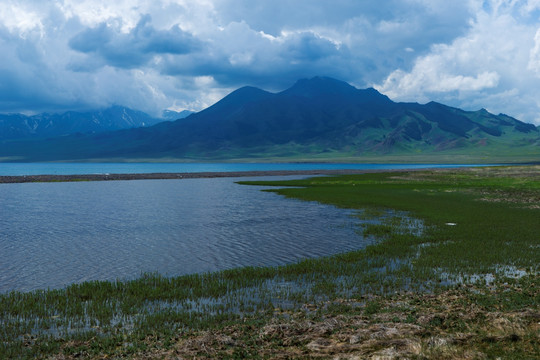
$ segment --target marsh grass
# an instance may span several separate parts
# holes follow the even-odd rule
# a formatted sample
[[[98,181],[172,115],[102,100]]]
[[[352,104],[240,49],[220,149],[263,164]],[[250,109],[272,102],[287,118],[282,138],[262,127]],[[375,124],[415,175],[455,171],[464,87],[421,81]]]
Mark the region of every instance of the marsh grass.
[[[124,356],[142,353],[165,351],[195,332],[249,326],[258,329],[277,317],[306,317],[315,320],[346,314],[373,318],[389,312],[382,299],[391,299],[407,292],[410,303],[424,294],[435,294],[447,291],[461,291],[459,301],[499,311],[515,311],[526,308],[537,309],[539,301],[538,278],[540,251],[540,167],[530,166],[355,175],[274,182],[251,182],[243,184],[272,185],[281,187],[273,191],[285,196],[359,210],[358,217],[369,221],[358,231],[364,236],[373,238],[373,243],[364,249],[317,259],[307,259],[286,266],[261,268],[247,267],[214,273],[196,274],[170,278],[155,274],[145,274],[135,281],[94,281],[71,285],[63,289],[0,294],[0,358],[43,358],[56,354],[71,357]],[[395,315],[387,321],[415,323],[424,306],[418,303],[415,311],[400,309],[402,317]],[[257,343],[247,331],[243,339],[243,347],[235,347],[236,353],[223,353],[231,357],[253,355],[253,349],[244,344]],[[487,342],[477,346],[489,354],[505,354],[496,344]],[[427,326],[438,328],[448,325],[442,317],[431,319]],[[451,327],[457,331],[469,326],[457,317]],[[520,340],[535,341],[534,333],[520,334]]]

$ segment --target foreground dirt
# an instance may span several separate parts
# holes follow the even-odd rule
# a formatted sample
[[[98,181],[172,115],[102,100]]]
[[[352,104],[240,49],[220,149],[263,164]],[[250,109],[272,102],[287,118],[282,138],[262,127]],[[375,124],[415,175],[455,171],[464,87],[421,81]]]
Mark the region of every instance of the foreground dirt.
[[[352,359],[481,359],[493,358],[489,353],[500,352],[508,358],[540,358],[539,348],[540,338],[540,313],[537,308],[506,312],[495,309],[490,310],[466,301],[461,293],[449,291],[436,295],[413,296],[405,295],[388,300],[378,298],[370,299],[381,306],[380,312],[370,315],[364,304],[360,305],[363,300],[347,300],[342,303],[344,309],[349,308],[354,312],[322,316],[319,320],[305,318],[305,313],[278,314],[262,327],[240,325],[228,327],[219,332],[207,332],[184,334],[172,350],[160,354],[159,352],[139,355],[150,358],[158,357],[191,359],[209,359],[240,355],[276,359],[305,358]]]
[[[118,344],[118,352],[103,354],[95,358],[174,359],[223,359],[227,358],[300,359],[368,359],[373,360],[420,359],[540,359],[540,312],[537,307],[509,311],[501,310],[500,304],[481,305],[474,299],[479,290],[472,287],[447,291],[436,294],[398,294],[388,298],[370,296],[366,298],[341,300],[318,305],[306,304],[302,310],[291,312],[275,309],[273,316],[261,315],[260,319],[247,318],[243,322],[222,326],[219,330],[207,331],[180,331],[172,342],[150,336],[144,340],[149,350],[127,355],[122,353],[122,344]],[[526,288],[499,288],[498,293],[521,291],[538,299],[539,291],[537,286]],[[87,354],[79,353],[68,356],[59,354],[52,359],[89,358]],[[76,346],[82,344],[66,343],[63,348]]]

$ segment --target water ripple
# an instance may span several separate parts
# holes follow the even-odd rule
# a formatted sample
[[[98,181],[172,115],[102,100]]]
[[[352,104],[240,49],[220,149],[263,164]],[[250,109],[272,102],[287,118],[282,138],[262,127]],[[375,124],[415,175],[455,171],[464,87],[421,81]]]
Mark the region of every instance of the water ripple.
[[[289,199],[270,193],[260,191],[260,187],[241,186],[234,183],[235,179],[215,179],[123,181],[86,183],[0,184],[0,202],[2,206],[0,221],[0,291],[20,290],[25,291],[41,288],[59,288],[71,283],[89,280],[109,280],[134,278],[145,272],[157,272],[172,276],[190,273],[212,271],[247,265],[258,266],[280,265],[293,262],[303,258],[327,255],[364,247],[366,242],[355,232],[355,222],[350,211],[320,204]]]

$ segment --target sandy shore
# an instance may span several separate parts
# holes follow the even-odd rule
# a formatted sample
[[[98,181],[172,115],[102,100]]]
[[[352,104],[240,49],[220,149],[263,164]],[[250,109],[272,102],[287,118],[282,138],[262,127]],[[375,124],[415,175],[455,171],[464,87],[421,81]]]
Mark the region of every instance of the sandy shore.
[[[102,181],[125,180],[171,179],[215,178],[222,177],[246,177],[269,176],[306,175],[330,175],[353,174],[376,172],[404,171],[403,169],[399,170],[364,170],[345,169],[341,170],[291,170],[269,171],[251,171],[229,172],[204,172],[182,173],[146,173],[124,174],[94,174],[72,175],[36,175],[14,176],[0,176],[0,183],[16,183],[39,182],[62,182],[85,181]]]

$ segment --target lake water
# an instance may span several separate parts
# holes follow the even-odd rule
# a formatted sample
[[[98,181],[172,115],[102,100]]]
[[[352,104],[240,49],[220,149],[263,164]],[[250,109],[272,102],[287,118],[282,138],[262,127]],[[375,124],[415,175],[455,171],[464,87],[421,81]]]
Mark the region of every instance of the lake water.
[[[237,185],[232,177],[208,179],[158,180],[64,183],[0,184],[0,292],[15,290],[26,291],[41,288],[59,288],[71,283],[89,280],[109,280],[134,278],[145,272],[157,272],[169,276],[226,269],[243,265],[264,266],[291,263],[303,258],[327,255],[365,247],[366,241],[355,232],[360,221],[351,216],[353,212],[312,202],[304,202],[261,191],[261,187]]]
[[[226,269],[244,265],[262,266],[288,264],[303,258],[323,256],[363,248],[367,243],[355,231],[360,221],[352,217],[350,211],[314,203],[303,202],[260,191],[260,187],[237,185],[234,178],[158,180],[95,182],[0,184],[0,292],[15,290],[26,291],[41,288],[59,288],[71,283],[89,280],[109,280],[134,278],[145,272],[157,272],[170,276]],[[1,163],[0,175],[124,173],[179,172],[334,169],[391,169],[459,166],[455,165],[319,164],[250,164],[104,163],[29,163],[13,164]]]
[[[219,172],[250,171],[287,170],[324,170],[347,169],[400,169],[445,167],[474,166],[472,165],[424,164],[350,164],[328,163],[0,163],[0,175],[52,175],[126,173],[164,173]]]

